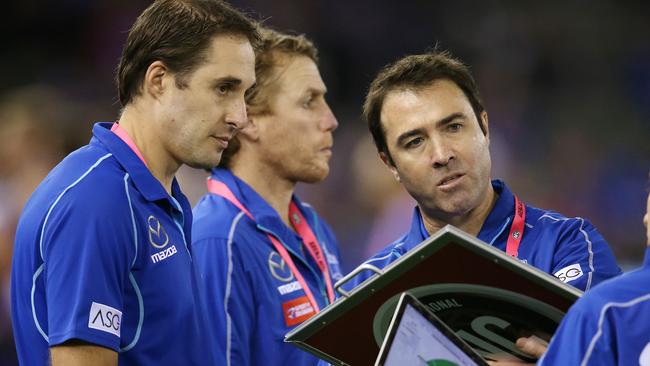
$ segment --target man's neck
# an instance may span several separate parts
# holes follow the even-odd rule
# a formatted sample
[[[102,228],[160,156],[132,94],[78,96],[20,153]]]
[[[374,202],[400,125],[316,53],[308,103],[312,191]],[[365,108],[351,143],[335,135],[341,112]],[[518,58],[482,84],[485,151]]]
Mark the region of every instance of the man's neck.
[[[259,163],[259,160],[249,161],[243,161],[244,156],[237,156],[238,160],[233,166],[231,170],[234,174],[253,188],[270,206],[276,210],[283,221],[289,228],[293,228],[289,219],[289,207],[296,183],[279,176],[272,168]]]
[[[498,197],[491,184],[487,192],[487,197],[475,208],[463,215],[457,216],[452,216],[441,218],[434,215],[429,215],[420,207],[420,211],[423,219],[424,225],[429,235],[432,235],[445,226],[450,224],[474,236],[478,236],[483,224],[494,206]]]
[[[125,108],[120,118],[119,123],[121,127],[129,136],[144,158],[148,168],[154,177],[160,182],[167,192],[171,195],[171,189],[173,178],[181,164],[171,157],[165,150],[158,134],[155,128],[144,128],[144,122],[146,122],[145,114],[138,110],[136,106],[131,105]]]

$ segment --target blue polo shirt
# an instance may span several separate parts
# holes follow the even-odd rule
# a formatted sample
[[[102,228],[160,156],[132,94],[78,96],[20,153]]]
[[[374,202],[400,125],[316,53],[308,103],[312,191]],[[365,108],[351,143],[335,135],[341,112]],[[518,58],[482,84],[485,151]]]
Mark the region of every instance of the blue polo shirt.
[[[604,239],[591,223],[581,217],[567,218],[555,212],[526,205],[525,229],[518,251],[518,259],[556,277],[562,281],[584,291],[604,280],[618,275],[622,272],[617,265],[613,253]],[[501,180],[493,180],[492,185],[498,196],[496,203],[486,219],[477,238],[505,252],[507,240],[514,215],[515,196]],[[396,260],[408,251],[429,237],[418,208],[414,209],[410,231],[365,262],[382,268]],[[354,288],[373,274],[366,270],[349,282],[345,287]]]
[[[39,186],[26,204],[17,228],[11,278],[13,328],[20,365],[44,365],[49,363],[49,348],[74,339],[118,351],[120,365],[203,365],[212,363],[211,349],[206,344],[208,332],[203,319],[204,307],[199,292],[199,278],[191,256],[190,235],[192,218],[190,205],[174,180],[171,197],[129,146],[110,130],[112,123],[97,123],[93,129],[93,137],[89,144],[72,153],[54,168]]]
[[[320,309],[328,305],[326,286],[318,265],[303,247],[302,238],[286,225],[278,214],[262,197],[243,181],[224,169],[214,169],[212,178],[225,184],[254,217],[255,222],[225,198],[212,194],[205,195],[194,209],[193,242],[196,262],[203,276],[209,310],[209,324],[216,332],[216,337],[211,339],[212,346],[224,358],[219,359],[218,365],[237,366],[259,365],[270,366],[291,366],[317,365],[318,358],[283,341],[285,334],[306,319],[302,311],[308,307],[306,293],[287,265],[275,249],[267,234],[274,236],[287,250],[311,291]],[[339,253],[336,240],[328,225],[320,219],[313,208],[293,196],[294,201],[314,233],[325,255],[333,283],[342,277],[339,261]]]
[[[647,248],[642,268],[624,274],[617,278],[605,282],[587,293],[572,306],[553,337],[546,353],[538,365],[650,365],[650,248]]]

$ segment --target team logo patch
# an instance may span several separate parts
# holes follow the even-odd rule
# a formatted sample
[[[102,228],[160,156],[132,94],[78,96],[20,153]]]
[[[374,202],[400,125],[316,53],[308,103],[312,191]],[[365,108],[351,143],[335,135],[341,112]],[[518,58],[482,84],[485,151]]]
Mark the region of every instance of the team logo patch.
[[[169,237],[166,231],[160,222],[155,216],[152,215],[147,218],[148,224],[148,234],[149,240],[152,246],[158,249],[164,248],[169,242]]]
[[[171,245],[171,246],[165,249],[155,253],[150,256],[151,259],[154,264],[166,259],[172,256],[177,253],[177,249],[176,249],[175,245]]]
[[[293,281],[293,282],[277,287],[278,290],[281,295],[285,295],[302,289],[302,287],[298,281]]]
[[[312,317],[316,313],[314,309],[306,296],[304,296],[299,298],[285,302],[282,304],[285,321],[286,325],[289,327],[299,324]]]
[[[556,272],[554,276],[561,280],[564,284],[575,280],[583,276],[583,272],[579,263],[577,263],[572,265],[565,267]]]
[[[92,302],[88,323],[88,327],[94,329],[113,334],[119,338],[120,335],[122,312],[112,307],[100,303]]]
[[[294,276],[289,267],[281,256],[277,252],[273,251],[270,254],[268,259],[269,269],[272,275],[277,279],[283,282],[288,282],[293,280]]]

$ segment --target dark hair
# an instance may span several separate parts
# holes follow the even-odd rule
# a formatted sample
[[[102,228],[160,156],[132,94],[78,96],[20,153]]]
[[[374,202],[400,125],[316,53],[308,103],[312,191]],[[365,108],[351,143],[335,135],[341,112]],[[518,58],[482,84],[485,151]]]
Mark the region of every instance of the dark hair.
[[[162,61],[176,76],[176,83],[179,88],[185,87],[186,78],[203,60],[212,38],[218,34],[243,35],[255,48],[259,42],[259,35],[256,24],[243,14],[226,3],[218,0],[157,0],[152,4],[137,18],[128,35],[117,70],[116,79],[120,103],[125,106],[139,94],[146,71],[153,61]]]
[[[486,134],[485,127],[481,120],[480,115],[484,110],[476,84],[467,66],[457,59],[453,58],[449,52],[435,50],[429,53],[418,55],[410,55],[384,67],[370,85],[363,108],[363,114],[373,138],[378,151],[384,153],[392,164],[392,159],[388,150],[384,130],[381,124],[381,112],[385,98],[389,92],[401,89],[419,89],[429,86],[437,80],[445,79],[454,82],[463,92],[468,99],[475,114],[481,130]]]
[[[267,28],[260,29],[261,43],[256,52],[255,66],[256,84],[247,93],[245,98],[248,114],[260,116],[270,114],[270,99],[273,84],[278,80],[279,75],[276,69],[282,62],[286,61],[286,57],[305,56],[318,63],[318,55],[317,50],[312,42],[302,34],[294,35],[283,33]],[[238,151],[240,147],[240,143],[236,135],[230,142],[227,149],[223,152],[219,166],[229,168],[233,157]]]

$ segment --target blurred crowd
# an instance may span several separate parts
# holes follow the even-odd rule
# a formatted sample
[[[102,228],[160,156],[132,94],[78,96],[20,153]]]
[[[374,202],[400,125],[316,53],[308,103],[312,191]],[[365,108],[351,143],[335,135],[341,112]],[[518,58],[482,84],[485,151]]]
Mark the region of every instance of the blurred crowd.
[[[392,1],[360,0],[238,0],[231,3],[278,29],[306,33],[320,49],[321,71],[329,90],[328,99],[340,124],[336,133],[330,178],[318,186],[298,186],[302,198],[314,205],[335,230],[341,244],[345,270],[350,270],[407,229],[414,203],[382,165],[359,113],[367,86],[380,67],[402,56],[437,46],[449,50],[471,66],[489,114],[494,175],[505,180],[527,202],[538,207],[552,207],[566,215],[588,217],[610,243],[622,268],[638,265],[642,259],[644,233],[639,222],[646,206],[639,193],[646,188],[650,161],[650,17],[650,3],[638,1],[621,2],[598,0],[587,2],[456,1],[452,2],[414,0]],[[0,52],[0,162],[0,365],[15,365],[9,314],[9,278],[14,229],[24,203],[44,176],[63,156],[88,141],[93,121],[114,121],[120,113],[112,77],[128,27],[150,1],[134,0],[60,0],[44,3],[28,0],[6,4],[5,20],[0,25],[9,34]],[[182,186],[193,203],[204,193],[205,173],[184,167],[179,174]]]

